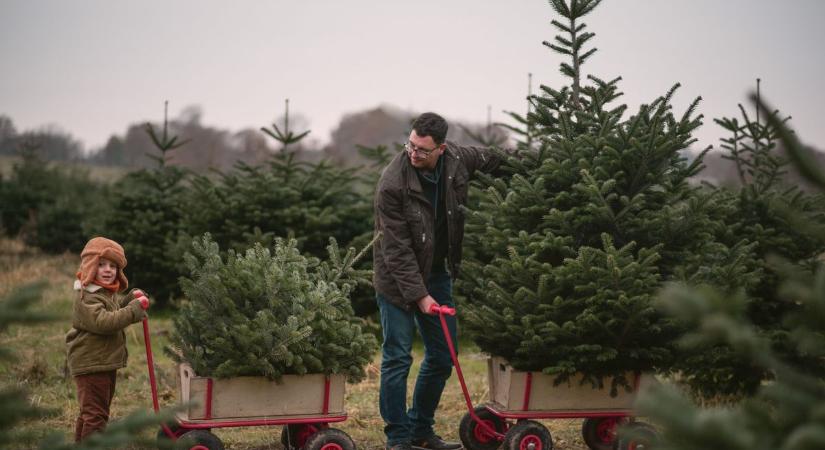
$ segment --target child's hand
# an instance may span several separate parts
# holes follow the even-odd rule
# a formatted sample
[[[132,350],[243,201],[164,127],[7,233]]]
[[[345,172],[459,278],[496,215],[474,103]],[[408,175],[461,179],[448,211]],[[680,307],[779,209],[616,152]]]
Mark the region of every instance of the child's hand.
[[[150,304],[149,300],[146,296],[141,293],[141,295],[140,296],[136,296],[136,300],[138,300],[139,301],[142,308],[142,309],[146,310],[149,308],[149,304]]]

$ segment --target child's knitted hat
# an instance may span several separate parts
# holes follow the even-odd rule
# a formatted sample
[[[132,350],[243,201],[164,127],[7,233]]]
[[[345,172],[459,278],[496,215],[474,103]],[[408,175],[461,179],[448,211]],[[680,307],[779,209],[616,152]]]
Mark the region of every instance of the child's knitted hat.
[[[115,241],[102,237],[95,237],[88,242],[81,253],[81,263],[78,272],[78,278],[84,288],[95,279],[100,256],[106,258],[116,263],[118,267],[117,276],[120,283],[119,290],[125,290],[128,285],[128,281],[123,272],[123,268],[128,264],[125,255],[123,247]]]

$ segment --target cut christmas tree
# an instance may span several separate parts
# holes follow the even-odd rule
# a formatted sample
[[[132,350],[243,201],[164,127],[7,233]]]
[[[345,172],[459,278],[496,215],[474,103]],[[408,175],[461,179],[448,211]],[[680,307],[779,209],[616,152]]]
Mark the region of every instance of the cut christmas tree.
[[[185,257],[191,277],[182,279],[182,287],[188,301],[174,320],[175,328],[173,339],[180,347],[180,357],[189,363],[197,374],[223,378],[250,375],[277,379],[285,374],[345,374],[352,382],[364,378],[364,368],[371,360],[376,348],[375,336],[363,332],[358,318],[353,315],[348,296],[354,285],[365,274],[351,270],[355,259],[352,248],[342,260],[335,245],[330,245],[331,261],[322,263],[299,252],[295,240],[276,239],[272,251],[257,244],[242,254],[229,250],[225,259],[220,256],[219,249],[208,234],[193,244],[193,252]]]
[[[678,324],[656,312],[651,299],[664,281],[691,273],[703,281],[741,264],[741,257],[719,258],[749,252],[747,245],[728,247],[714,240],[713,230],[723,225],[711,214],[718,206],[715,198],[688,184],[688,178],[701,169],[702,154],[689,163],[684,153],[695,140],[690,135],[701,123],[701,116],[693,117],[699,97],[679,116],[670,104],[678,85],[629,116],[627,106],[613,103],[620,97],[618,78],[608,81],[582,74],[582,66],[597,50],[583,48],[594,36],[580,20],[601,2],[552,0],[550,5],[564,20],[551,22],[562,34],[544,45],[570,59],[561,65],[561,71],[572,83],[559,89],[542,86],[543,95],[531,97],[531,110],[525,118],[512,113],[526,127],[517,157],[507,159],[512,176],[504,179],[481,179],[484,190],[478,207],[468,212],[468,239],[474,250],[465,265],[461,290],[467,296],[463,323],[484,352],[506,358],[516,369],[553,375],[558,383],[575,378],[598,387],[608,378],[612,388],[631,385],[624,373],[669,370],[675,357],[673,340],[679,331]]]

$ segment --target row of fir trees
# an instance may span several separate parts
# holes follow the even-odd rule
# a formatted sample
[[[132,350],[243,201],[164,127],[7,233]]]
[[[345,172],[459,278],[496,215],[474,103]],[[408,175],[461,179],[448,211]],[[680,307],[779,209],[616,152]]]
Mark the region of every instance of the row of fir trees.
[[[258,243],[269,247],[276,237],[293,237],[303,253],[323,259],[330,236],[343,245],[363,246],[369,241],[371,229],[371,202],[369,198],[373,176],[370,171],[336,167],[327,162],[312,163],[299,161],[293,149],[309,132],[295,133],[286,126],[276,124],[262,130],[281,144],[281,149],[263,165],[255,166],[239,163],[231,171],[196,174],[173,164],[175,150],[187,142],[170,135],[165,121],[162,129],[146,124],[146,131],[161,154],[156,168],[133,171],[117,178],[96,181],[80,169],[67,169],[50,165],[38,158],[34,144],[24,148],[21,161],[15,164],[7,178],[0,178],[0,227],[8,236],[23,236],[27,243],[49,252],[80,251],[90,236],[103,235],[120,242],[127,250],[129,264],[126,270],[133,285],[144,287],[162,307],[182,294],[178,278],[187,273],[184,257],[195,239],[209,232],[222,249],[241,251]],[[356,310],[362,315],[374,310],[374,302],[362,287],[355,292]]]

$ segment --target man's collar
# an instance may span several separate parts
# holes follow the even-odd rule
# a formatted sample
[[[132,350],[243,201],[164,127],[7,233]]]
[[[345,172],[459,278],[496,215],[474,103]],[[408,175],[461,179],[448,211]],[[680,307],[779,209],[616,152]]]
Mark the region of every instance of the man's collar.
[[[419,175],[427,181],[433,183],[438,183],[440,176],[443,172],[444,160],[446,158],[443,153],[438,157],[437,164],[433,170],[419,169],[415,169]]]

